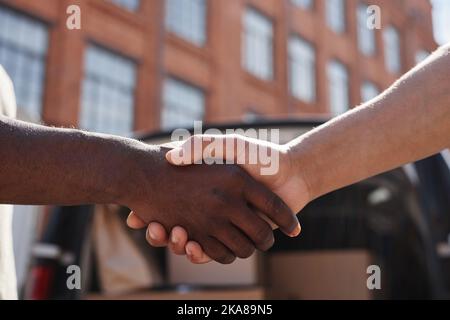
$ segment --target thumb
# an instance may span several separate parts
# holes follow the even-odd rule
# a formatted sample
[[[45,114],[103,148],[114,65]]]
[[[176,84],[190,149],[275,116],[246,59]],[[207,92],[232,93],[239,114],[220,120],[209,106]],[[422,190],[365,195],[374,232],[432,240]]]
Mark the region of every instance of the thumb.
[[[170,164],[178,166],[185,166],[191,164],[189,159],[185,159],[189,161],[184,161],[184,151],[182,147],[177,147],[173,149],[168,151],[165,156],[166,156],[166,159]]]
[[[166,160],[173,165],[180,166],[185,166],[193,164],[203,160],[203,151],[205,142],[202,137],[193,136],[181,144],[181,145],[174,148],[166,153]]]

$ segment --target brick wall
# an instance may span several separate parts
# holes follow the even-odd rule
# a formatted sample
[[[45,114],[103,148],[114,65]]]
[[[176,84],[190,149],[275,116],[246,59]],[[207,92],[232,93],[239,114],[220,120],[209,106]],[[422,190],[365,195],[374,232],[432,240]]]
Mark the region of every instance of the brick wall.
[[[347,0],[347,32],[338,36],[325,25],[325,0],[316,0],[313,10],[303,10],[293,6],[289,0],[214,0],[208,2],[208,34],[206,46],[199,48],[164,30],[164,0],[141,0],[141,7],[137,13],[128,12],[107,1],[101,0],[0,0],[0,5],[6,5],[44,21],[50,26],[50,41],[46,69],[43,120],[51,125],[77,126],[80,107],[80,94],[83,75],[83,61],[86,43],[94,42],[135,60],[138,65],[138,84],[135,100],[135,129],[140,131],[157,129],[159,125],[162,81],[166,75],[172,75],[202,88],[206,94],[206,120],[212,122],[241,120],[243,115],[251,108],[268,117],[280,117],[328,115],[328,87],[326,75],[326,63],[333,58],[340,60],[348,67],[350,79],[350,101],[353,106],[361,102],[360,87],[363,80],[370,80],[383,90],[399,76],[387,73],[384,64],[382,31],[376,31],[377,53],[374,58],[362,56],[358,51],[356,28],[356,7],[359,0]],[[383,26],[390,24],[396,25],[402,36],[402,50],[403,72],[414,66],[416,52],[420,49],[431,51],[436,47],[432,34],[431,7],[427,0],[373,0],[366,3],[381,5]],[[267,82],[258,79],[245,72],[241,66],[241,54],[242,14],[246,6],[252,6],[272,19],[274,26],[274,80]],[[291,33],[297,34],[314,45],[317,55],[317,98],[315,104],[306,104],[290,96],[288,91],[287,52],[286,40]],[[79,4],[82,11],[82,30],[66,30],[66,7],[71,4]]]

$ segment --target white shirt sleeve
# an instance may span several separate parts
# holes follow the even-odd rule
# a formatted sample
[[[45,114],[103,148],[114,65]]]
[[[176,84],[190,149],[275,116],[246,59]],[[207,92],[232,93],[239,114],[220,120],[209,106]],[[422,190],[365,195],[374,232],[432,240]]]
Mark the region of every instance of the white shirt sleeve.
[[[15,97],[13,84],[11,80],[2,66],[0,64],[0,113],[9,117],[16,117],[16,101]]]
[[[12,223],[13,207],[9,205],[0,205],[0,299],[17,299],[17,291],[15,265],[13,250]],[[16,113],[16,103],[12,81],[0,64],[0,113],[9,117],[15,117]]]

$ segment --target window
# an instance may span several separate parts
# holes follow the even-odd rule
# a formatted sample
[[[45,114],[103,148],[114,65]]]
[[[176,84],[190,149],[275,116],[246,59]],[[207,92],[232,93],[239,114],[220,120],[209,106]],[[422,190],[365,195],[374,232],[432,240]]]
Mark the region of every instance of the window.
[[[433,10],[433,16],[434,32],[436,40],[441,46],[450,42],[450,6],[448,0],[432,0]]]
[[[42,100],[45,75],[45,64],[48,45],[48,35],[46,26],[38,21],[0,6],[0,64],[2,64],[14,83],[18,106],[24,113],[32,119],[40,119],[42,108]]]
[[[384,41],[385,61],[386,67],[389,72],[394,73],[398,73],[401,71],[400,42],[400,37],[398,32],[396,28],[392,26],[388,26],[385,30],[383,34]]]
[[[362,102],[366,102],[374,98],[379,95],[379,90],[376,85],[369,81],[365,81],[361,87],[361,94]]]
[[[258,121],[264,120],[264,115],[259,112],[255,110],[259,110],[259,108],[252,107],[248,109],[242,117],[242,121],[245,123],[254,123]]]
[[[328,65],[329,96],[330,110],[333,115],[338,115],[343,113],[347,111],[349,107],[349,96],[348,73],[346,67],[342,64],[338,62],[333,60]]]
[[[430,54],[428,51],[424,50],[418,50],[420,51],[416,52],[415,59],[416,64],[418,64],[422,62],[426,59],[427,59]]]
[[[346,23],[345,4],[345,0],[326,0],[326,20],[328,25],[334,32],[339,33],[344,33],[346,29]]]
[[[313,7],[314,1],[315,0],[291,0],[292,3],[297,6],[304,9],[311,9]]]
[[[163,107],[161,121],[161,127],[164,129],[168,129],[188,127],[192,127],[195,121],[202,121],[205,108],[205,100],[203,91],[193,86],[181,81],[169,77],[165,82],[163,92]]]
[[[166,28],[180,37],[197,45],[202,46],[206,41],[206,0],[166,0]]]
[[[305,102],[310,103],[314,102],[316,95],[315,57],[315,50],[309,43],[296,36],[292,36],[289,41],[289,73],[291,94],[295,97]]]
[[[273,29],[272,22],[266,17],[252,9],[247,9],[244,16],[243,60],[244,67],[247,71],[255,76],[264,80],[271,80],[273,76]]]
[[[358,31],[358,43],[360,51],[364,54],[368,56],[373,56],[376,50],[375,39],[375,33],[373,29],[369,28],[367,24],[368,18],[368,5],[364,4],[359,4],[357,9]]]
[[[85,129],[105,133],[123,135],[129,134],[133,129],[134,107],[134,96],[136,81],[136,65],[131,61],[107,50],[94,45],[90,45],[87,50],[85,60],[85,77],[83,82],[82,103],[80,126]]]
[[[140,0],[109,0],[111,1],[119,6],[131,11],[138,11],[140,3]]]

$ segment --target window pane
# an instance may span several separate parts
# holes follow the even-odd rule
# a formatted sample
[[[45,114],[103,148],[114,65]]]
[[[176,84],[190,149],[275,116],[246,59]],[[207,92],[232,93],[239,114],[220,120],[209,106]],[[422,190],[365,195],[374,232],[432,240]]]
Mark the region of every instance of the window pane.
[[[415,57],[415,61],[417,65],[418,64],[424,61],[430,54],[428,51],[424,50],[420,50],[416,53]]]
[[[316,95],[315,59],[315,50],[309,43],[298,37],[292,36],[289,41],[289,73],[291,94],[299,99],[309,103],[314,102]]]
[[[345,8],[345,0],[326,0],[326,17],[327,23],[330,28],[337,33],[341,33],[345,32],[346,26],[346,22],[345,17],[346,19]]]
[[[18,107],[26,116],[33,120],[40,120],[42,109],[43,84],[45,79],[44,69],[48,45],[48,39],[47,28],[44,24],[29,17],[0,6],[0,64],[2,64],[14,83],[16,94]]]
[[[140,1],[141,0],[109,0],[116,4],[131,11],[136,11],[139,9]]]
[[[365,81],[362,86],[361,89],[361,94],[362,102],[366,102],[374,98],[379,95],[379,90],[376,85],[371,82],[367,81]]]
[[[306,9],[311,9],[313,6],[313,0],[291,0],[292,3],[297,6]]]
[[[247,9],[244,16],[243,57],[243,63],[246,70],[257,77],[265,80],[269,80],[273,78],[273,27],[270,20],[253,9]]]
[[[166,25],[169,30],[179,36],[200,46],[204,45],[206,41],[206,0],[166,0]]]
[[[198,88],[172,78],[169,78],[165,81],[163,93],[163,107],[161,121],[161,127],[164,129],[183,128],[188,127],[193,127],[194,121],[198,121],[203,119],[203,117],[205,106],[205,102],[204,93]]]
[[[84,129],[105,133],[122,135],[126,135],[132,132],[133,128],[134,104],[134,95],[136,83],[136,66],[132,61],[97,46],[88,46],[85,58],[85,77],[83,83],[82,108],[81,113],[80,126]]]
[[[349,109],[349,94],[348,73],[346,67],[342,64],[336,61],[331,61],[328,65],[329,96],[330,110],[333,115],[337,115],[341,114],[345,112]]]
[[[383,35],[384,41],[385,57],[385,61],[386,67],[388,71],[394,73],[398,73],[401,71],[400,42],[400,37],[398,32],[395,27],[390,26],[385,29]]]
[[[367,11],[369,6],[365,4],[359,4],[357,11],[358,25],[358,42],[359,48],[362,53],[366,55],[371,56],[375,54],[375,34],[374,30],[369,28],[367,24],[368,18],[369,16]]]

